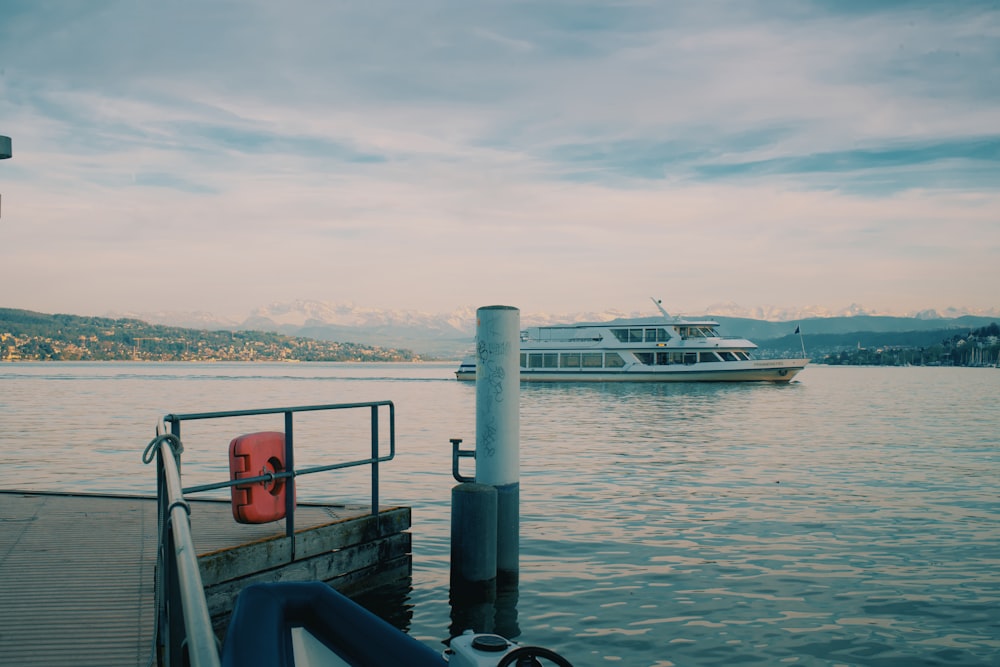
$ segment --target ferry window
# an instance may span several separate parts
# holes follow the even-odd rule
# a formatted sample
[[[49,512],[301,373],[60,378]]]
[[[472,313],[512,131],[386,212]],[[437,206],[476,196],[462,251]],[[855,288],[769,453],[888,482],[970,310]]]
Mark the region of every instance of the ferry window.
[[[582,366],[588,368],[598,368],[602,367],[602,354],[598,352],[599,353],[583,353],[581,356]]]
[[[618,353],[614,352],[606,353],[605,366],[609,368],[619,368],[625,366],[625,361]]]
[[[743,351],[735,351],[734,353],[739,359],[744,360],[749,360],[750,358],[749,354]]]
[[[635,329],[629,329],[629,342],[643,342],[643,329],[639,328]]]
[[[522,352],[520,355],[520,367],[522,368],[526,368],[527,366],[527,354]]]
[[[704,363],[707,362],[717,362],[721,360],[717,357],[714,352],[700,352],[700,362]]]
[[[542,358],[543,355],[540,353],[529,353],[529,361],[528,368],[539,368],[543,367]]]
[[[697,356],[698,356],[696,352],[692,352],[688,353],[684,353],[684,365],[692,365],[697,363]]]
[[[667,342],[670,338],[668,332],[662,328],[652,329],[654,328],[645,329],[645,342]]]
[[[580,368],[580,353],[565,353],[561,355],[560,362],[560,366],[564,368]]]
[[[670,357],[670,353],[666,352],[656,352],[656,365],[669,365],[671,362]]]
[[[733,353],[729,351],[720,351],[719,354],[724,361],[736,361],[737,357]]]
[[[639,361],[641,363],[645,365],[653,365],[653,353],[637,352],[635,356]]]
[[[543,353],[543,367],[548,368],[556,368],[558,365],[558,353]]]
[[[618,341],[622,343],[628,343],[628,329],[612,329],[612,332]]]
[[[671,363],[676,364],[684,364],[684,353],[680,352],[670,352]]]

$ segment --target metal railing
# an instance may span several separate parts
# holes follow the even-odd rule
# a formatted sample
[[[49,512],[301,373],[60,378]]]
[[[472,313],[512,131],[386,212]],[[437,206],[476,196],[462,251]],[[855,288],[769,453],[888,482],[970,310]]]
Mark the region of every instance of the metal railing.
[[[190,529],[190,508],[184,497],[180,481],[179,457],[183,448],[178,437],[166,433],[165,425],[161,422],[157,427],[157,435],[144,452],[143,461],[148,464],[155,450],[157,466],[158,540],[155,595],[156,617],[150,662],[172,667],[187,664],[197,667],[218,667],[220,663],[218,649],[205,596]]]
[[[144,452],[143,461],[148,464],[156,453],[159,540],[156,591],[156,627],[153,640],[154,648],[151,664],[159,652],[161,664],[169,666],[218,667],[219,650],[213,630],[190,529],[190,508],[185,498],[187,494],[260,482],[271,482],[281,479],[287,480],[285,524],[292,560],[295,556],[294,533],[295,498],[294,481],[298,476],[365,465],[371,465],[371,513],[377,516],[379,505],[379,464],[393,459],[395,455],[395,423],[394,406],[391,401],[370,402],[166,415],[157,427],[157,435]],[[181,424],[186,421],[255,416],[268,414],[284,414],[285,458],[284,470],[273,473],[184,488],[181,484]],[[369,458],[298,469],[294,468],[294,413],[364,408],[371,410],[371,454]],[[389,453],[379,456],[379,407],[387,407],[389,414]]]
[[[187,421],[279,414],[284,414],[285,458],[283,471],[229,481],[183,488],[184,493],[194,493],[257,482],[270,482],[287,478],[288,488],[286,494],[286,537],[294,536],[294,512],[295,506],[294,477],[308,474],[365,465],[372,465],[371,492],[371,514],[378,514],[379,500],[379,479],[378,464],[393,459],[395,454],[394,404],[389,400],[362,403],[334,404],[183,414],[171,414],[164,417],[164,421],[171,423],[171,433],[180,439],[182,422]],[[369,458],[296,470],[294,466],[294,440],[293,417],[294,413],[352,409],[369,408],[371,412],[371,454]],[[379,406],[386,406],[389,410],[389,454],[379,457]],[[294,542],[291,553],[294,558]]]

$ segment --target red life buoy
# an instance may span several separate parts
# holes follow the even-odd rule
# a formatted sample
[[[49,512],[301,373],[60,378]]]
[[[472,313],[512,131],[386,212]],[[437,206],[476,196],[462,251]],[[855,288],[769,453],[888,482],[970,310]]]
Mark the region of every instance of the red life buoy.
[[[231,481],[285,471],[284,433],[278,432],[258,432],[237,437],[230,442],[229,453]],[[237,522],[255,524],[277,521],[285,517],[287,484],[285,478],[281,478],[231,486],[232,509],[234,518]]]

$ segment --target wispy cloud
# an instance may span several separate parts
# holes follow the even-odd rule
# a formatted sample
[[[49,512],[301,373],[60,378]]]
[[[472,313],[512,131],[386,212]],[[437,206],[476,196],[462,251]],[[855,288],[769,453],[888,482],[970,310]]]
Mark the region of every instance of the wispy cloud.
[[[650,292],[672,293],[674,311],[720,301],[840,305],[857,301],[881,308],[996,306],[995,286],[1000,280],[1000,89],[994,80],[1000,63],[1000,10],[992,2],[721,2],[363,3],[177,2],[152,5],[114,0],[73,3],[9,0],[0,7],[0,133],[14,137],[15,158],[0,164],[3,206],[0,280],[20,285],[10,306],[86,313],[146,308],[150,300],[169,308],[242,313],[263,301],[315,298],[439,310],[488,302],[565,312],[610,307],[639,308]]]

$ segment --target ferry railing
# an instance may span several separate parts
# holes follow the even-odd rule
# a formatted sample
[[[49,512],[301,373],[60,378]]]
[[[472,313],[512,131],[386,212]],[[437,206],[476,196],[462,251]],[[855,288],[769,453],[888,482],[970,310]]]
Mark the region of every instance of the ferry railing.
[[[259,482],[271,482],[284,479],[287,486],[285,525],[292,560],[295,556],[295,478],[299,476],[366,465],[371,466],[371,515],[379,514],[379,464],[395,458],[395,410],[392,401],[367,402],[165,415],[157,428],[157,436],[146,449],[142,459],[149,464],[155,451],[157,463],[157,488],[159,541],[156,592],[157,619],[154,646],[163,651],[162,664],[169,666],[216,667],[219,663],[219,651],[211,622],[190,529],[190,508],[184,495]],[[282,413],[284,420],[285,459],[283,470],[258,476],[188,487],[181,486],[181,424],[187,421],[257,416]],[[370,409],[371,457],[298,469],[294,465],[294,414],[306,412],[360,409]],[[380,408],[388,408],[388,453],[380,456]],[[170,423],[170,433],[166,432],[166,423]],[[170,453],[164,457],[164,448]]]

